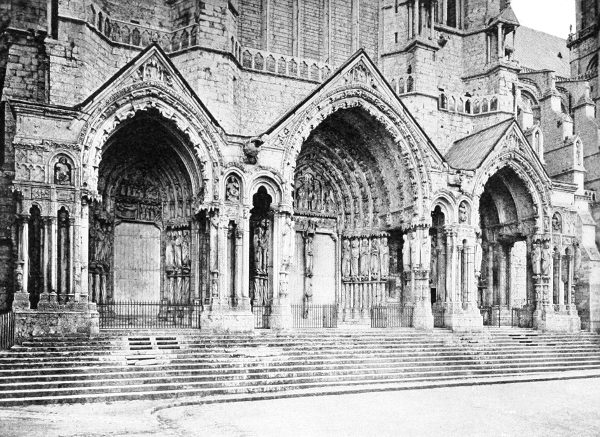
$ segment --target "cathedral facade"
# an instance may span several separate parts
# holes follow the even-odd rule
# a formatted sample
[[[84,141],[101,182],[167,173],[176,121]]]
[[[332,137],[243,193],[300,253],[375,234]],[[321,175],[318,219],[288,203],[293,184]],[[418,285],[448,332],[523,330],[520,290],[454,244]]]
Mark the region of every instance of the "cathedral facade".
[[[97,332],[103,309],[125,302],[155,302],[176,309],[188,308],[202,330],[253,330],[259,310],[272,329],[294,328],[297,307],[306,319],[313,308],[332,308],[338,324],[367,324],[375,308],[411,308],[411,326],[427,330],[440,325],[456,330],[481,330],[484,324],[519,324],[545,330],[571,331],[600,329],[600,255],[597,248],[596,172],[600,172],[598,122],[598,25],[596,0],[578,2],[578,28],[566,42],[522,28],[507,0],[306,0],[128,0],[13,0],[0,5],[1,162],[0,205],[0,308],[13,308],[19,336]]]

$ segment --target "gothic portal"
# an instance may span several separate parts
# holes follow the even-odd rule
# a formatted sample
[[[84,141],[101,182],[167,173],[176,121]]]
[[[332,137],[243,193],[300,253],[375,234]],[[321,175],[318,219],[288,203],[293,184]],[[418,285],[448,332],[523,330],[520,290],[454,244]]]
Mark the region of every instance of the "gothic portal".
[[[597,49],[590,32],[578,30],[568,41],[547,38],[521,26],[509,3],[494,0],[381,2],[366,0],[289,3],[257,0],[148,2],[141,6],[106,0],[61,2],[46,16],[46,2],[34,0],[30,9],[15,1],[0,9],[10,20],[0,27],[0,169],[0,310],[12,308],[17,316],[17,336],[92,333],[124,319],[126,328],[138,327],[137,314],[151,327],[183,327],[216,331],[386,325],[479,332],[486,324],[563,331],[600,330],[600,255],[597,244],[598,204],[595,199],[598,122]],[[519,40],[520,31],[544,40],[552,54],[534,50]],[[581,25],[594,26],[595,18],[580,10]],[[578,55],[569,66],[566,55],[569,48]]]

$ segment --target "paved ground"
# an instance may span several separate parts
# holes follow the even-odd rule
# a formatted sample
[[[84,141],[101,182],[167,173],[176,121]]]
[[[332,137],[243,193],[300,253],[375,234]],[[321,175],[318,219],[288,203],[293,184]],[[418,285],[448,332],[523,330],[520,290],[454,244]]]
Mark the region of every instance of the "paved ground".
[[[289,399],[168,407],[168,403],[143,401],[63,406],[35,406],[24,408],[6,408],[0,412],[0,436],[229,436],[437,436],[600,436],[600,378],[588,379],[416,390],[378,393],[309,397]],[[152,411],[159,404],[167,408]]]

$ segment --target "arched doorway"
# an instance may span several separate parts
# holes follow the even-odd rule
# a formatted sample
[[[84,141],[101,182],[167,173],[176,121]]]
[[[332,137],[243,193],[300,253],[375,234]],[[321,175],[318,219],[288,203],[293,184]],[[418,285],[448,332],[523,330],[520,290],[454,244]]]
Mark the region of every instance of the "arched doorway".
[[[513,322],[512,309],[528,308],[532,314],[536,300],[531,263],[531,255],[536,229],[537,215],[533,199],[524,183],[512,169],[505,167],[493,175],[487,182],[480,198],[479,212],[482,235],[482,264],[480,269],[479,286],[481,293],[479,300],[484,312],[484,323],[495,326],[509,325]]]
[[[128,302],[159,302],[170,307],[190,306],[196,299],[209,299],[207,262],[208,239],[204,217],[195,215],[192,205],[197,188],[193,185],[202,179],[198,173],[193,152],[174,125],[160,116],[155,110],[139,111],[130,121],[121,124],[104,146],[99,167],[98,191],[103,201],[96,202],[90,213],[89,285],[91,298],[95,303]]]
[[[304,142],[297,159],[294,177],[294,212],[296,224],[296,262],[290,274],[290,303],[337,304],[339,320],[348,323],[368,322],[371,308],[390,303],[413,302],[409,283],[403,280],[404,265],[402,252],[405,230],[416,212],[415,186],[405,166],[406,158],[401,157],[401,146],[382,123],[361,107],[337,110],[317,126]]]

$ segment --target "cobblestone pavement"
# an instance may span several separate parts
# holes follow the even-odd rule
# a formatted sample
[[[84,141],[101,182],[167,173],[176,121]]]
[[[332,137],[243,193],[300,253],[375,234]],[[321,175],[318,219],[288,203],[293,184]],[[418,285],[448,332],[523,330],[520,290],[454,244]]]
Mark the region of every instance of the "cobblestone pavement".
[[[35,406],[20,408],[8,408],[0,411],[0,436],[225,436],[229,437],[272,436],[520,436],[600,436],[600,416],[597,412],[600,404],[600,378],[589,379],[446,388],[332,396],[322,396],[272,400],[169,407],[170,403],[147,401],[139,401],[77,405]],[[167,408],[152,412],[158,404]]]

